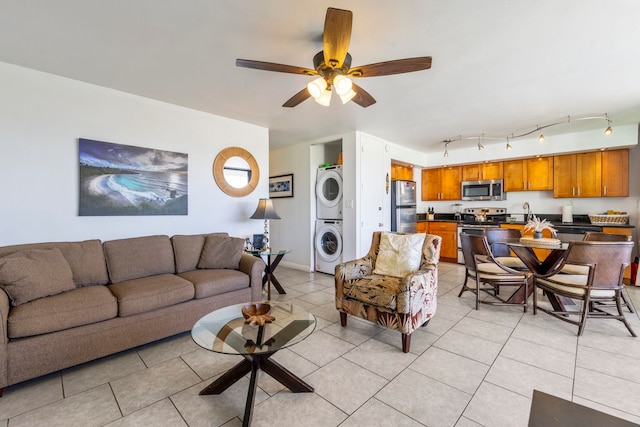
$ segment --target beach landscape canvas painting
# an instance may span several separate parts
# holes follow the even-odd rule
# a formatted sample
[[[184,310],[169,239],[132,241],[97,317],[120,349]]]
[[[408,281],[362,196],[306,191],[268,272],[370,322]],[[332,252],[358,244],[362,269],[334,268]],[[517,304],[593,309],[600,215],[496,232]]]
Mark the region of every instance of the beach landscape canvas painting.
[[[79,216],[162,215],[188,215],[188,154],[180,153],[85,139],[80,138],[79,143],[79,171],[80,183]]]

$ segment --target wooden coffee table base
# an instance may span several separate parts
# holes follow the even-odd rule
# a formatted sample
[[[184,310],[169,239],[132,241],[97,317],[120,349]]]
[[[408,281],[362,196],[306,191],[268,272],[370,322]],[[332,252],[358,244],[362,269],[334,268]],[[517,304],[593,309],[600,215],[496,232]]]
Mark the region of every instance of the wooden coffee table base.
[[[209,385],[199,392],[200,395],[215,395],[220,394],[246,375],[247,373],[251,372],[250,383],[245,407],[245,411],[243,421],[243,427],[248,427],[251,423],[257,383],[258,371],[262,370],[294,393],[305,392],[313,392],[314,388],[282,366],[269,358],[275,353],[270,354],[248,355],[244,355],[245,359],[236,365]]]

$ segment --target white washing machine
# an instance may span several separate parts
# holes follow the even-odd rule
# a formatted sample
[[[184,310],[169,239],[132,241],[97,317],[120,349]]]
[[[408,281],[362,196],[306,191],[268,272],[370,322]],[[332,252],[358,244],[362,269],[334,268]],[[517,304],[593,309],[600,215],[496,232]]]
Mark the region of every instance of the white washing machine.
[[[324,168],[319,168],[317,173],[316,190],[317,219],[343,219],[343,174],[341,165],[337,165]]]
[[[335,270],[335,266],[341,263],[343,258],[342,253],[343,245],[342,230],[342,220],[316,220],[315,250],[315,270],[321,272],[334,275]]]

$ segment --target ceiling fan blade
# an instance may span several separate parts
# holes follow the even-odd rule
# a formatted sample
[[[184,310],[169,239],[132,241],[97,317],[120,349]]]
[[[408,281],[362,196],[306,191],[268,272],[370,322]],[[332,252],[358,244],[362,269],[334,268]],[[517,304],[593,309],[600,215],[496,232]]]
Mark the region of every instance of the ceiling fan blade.
[[[294,107],[301,103],[311,96],[307,88],[304,88],[304,89],[297,93],[283,104],[283,107]]]
[[[353,15],[351,11],[333,8],[328,8],[325,20],[323,39],[325,64],[330,67],[338,68],[342,67],[345,58],[348,51],[352,29],[352,17]]]
[[[236,59],[236,66],[241,67],[270,71],[286,73],[309,75],[317,75],[317,71],[306,68],[288,65],[275,63],[251,60],[243,59]]]
[[[352,101],[365,108],[376,103],[376,100],[366,91],[361,87],[353,83],[351,88],[357,93],[352,99]]]
[[[382,62],[351,68],[348,72],[349,75],[353,77],[367,77],[382,76],[405,73],[423,70],[431,68],[432,58],[430,57],[416,57]]]

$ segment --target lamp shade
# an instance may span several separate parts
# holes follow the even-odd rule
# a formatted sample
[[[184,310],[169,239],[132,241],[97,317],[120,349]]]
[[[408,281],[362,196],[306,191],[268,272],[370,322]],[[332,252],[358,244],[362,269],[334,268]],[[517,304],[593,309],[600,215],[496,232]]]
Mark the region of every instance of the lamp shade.
[[[281,219],[275,210],[272,203],[271,199],[263,199],[261,198],[257,207],[253,215],[249,218],[254,219],[263,219],[267,220],[276,219]]]

